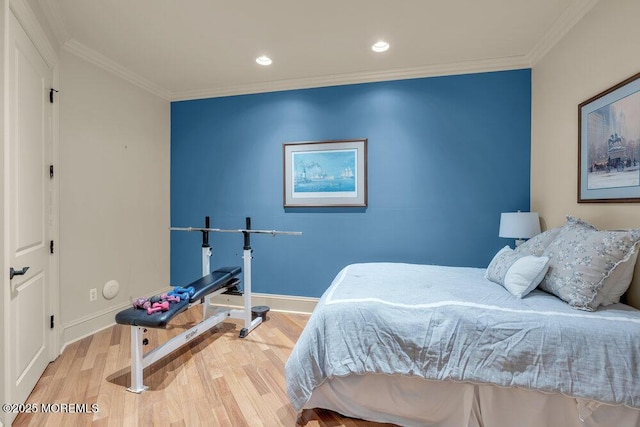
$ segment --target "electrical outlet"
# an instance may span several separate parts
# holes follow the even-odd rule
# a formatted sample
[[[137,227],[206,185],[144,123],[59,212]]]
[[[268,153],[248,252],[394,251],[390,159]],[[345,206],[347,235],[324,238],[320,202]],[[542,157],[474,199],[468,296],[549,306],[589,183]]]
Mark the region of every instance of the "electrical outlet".
[[[89,300],[90,302],[98,300],[97,299],[97,290],[96,288],[92,288],[91,290],[90,288],[90,293]]]

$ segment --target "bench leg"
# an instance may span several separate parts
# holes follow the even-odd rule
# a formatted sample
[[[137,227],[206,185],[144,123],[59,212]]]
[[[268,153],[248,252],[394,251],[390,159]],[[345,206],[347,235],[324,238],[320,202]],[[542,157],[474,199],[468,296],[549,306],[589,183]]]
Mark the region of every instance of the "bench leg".
[[[126,390],[136,393],[143,393],[148,387],[143,384],[143,372],[144,368],[151,365],[209,330],[229,317],[229,310],[224,311],[218,311],[208,318],[164,343],[144,354],[143,351],[143,334],[147,328],[134,326],[131,327],[131,386]]]
[[[237,310],[232,310],[231,316],[242,319],[244,322],[244,326],[239,333],[239,337],[242,338],[246,337],[250,332],[262,322],[262,318],[258,317],[252,320],[252,303],[251,299],[252,291],[251,271],[252,251],[251,249],[245,249],[243,252],[244,290],[243,299],[244,306],[244,310],[241,311]]]
[[[144,367],[143,360],[143,335],[146,329],[142,327],[135,326],[131,326],[131,386],[126,390],[136,393],[141,393],[148,388],[143,383],[143,371]]]

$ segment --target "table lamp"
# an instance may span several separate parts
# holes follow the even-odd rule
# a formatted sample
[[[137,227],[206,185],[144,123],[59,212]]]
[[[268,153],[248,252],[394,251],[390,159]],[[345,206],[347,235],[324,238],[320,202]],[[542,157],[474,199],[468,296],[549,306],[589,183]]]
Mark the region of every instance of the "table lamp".
[[[519,212],[513,212],[501,213],[500,227],[499,232],[499,237],[506,238],[516,238],[515,243],[516,247],[523,243],[527,239],[533,237],[541,232],[539,217],[537,212]]]

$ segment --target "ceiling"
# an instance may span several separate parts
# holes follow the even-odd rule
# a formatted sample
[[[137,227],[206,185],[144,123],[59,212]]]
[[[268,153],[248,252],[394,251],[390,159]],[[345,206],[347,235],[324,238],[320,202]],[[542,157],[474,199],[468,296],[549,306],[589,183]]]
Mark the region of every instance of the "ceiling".
[[[594,6],[595,0],[235,0],[37,0],[60,46],[166,99],[177,100],[375,81],[532,67],[580,19]],[[374,53],[370,46],[381,38],[391,45],[385,53]],[[269,66],[259,66],[254,59],[261,55],[268,55],[274,62]]]

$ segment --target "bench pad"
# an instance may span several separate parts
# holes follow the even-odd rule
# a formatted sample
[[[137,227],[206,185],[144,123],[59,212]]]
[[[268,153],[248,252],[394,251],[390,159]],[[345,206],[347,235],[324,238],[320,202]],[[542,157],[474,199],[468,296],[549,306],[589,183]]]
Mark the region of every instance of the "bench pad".
[[[195,290],[195,294],[188,300],[182,300],[177,303],[170,303],[169,310],[148,314],[146,310],[132,307],[117,313],[115,319],[118,324],[156,328],[166,328],[167,323],[175,316],[188,308],[190,304],[196,302],[210,293],[214,292],[235,282],[234,277],[241,273],[241,267],[223,267],[193,282],[185,287],[192,286]]]
[[[192,287],[195,289],[195,293],[190,298],[191,303],[195,302],[204,297],[208,294],[226,286],[232,278],[241,273],[241,267],[222,267],[217,269],[213,272],[193,282],[185,287]]]

